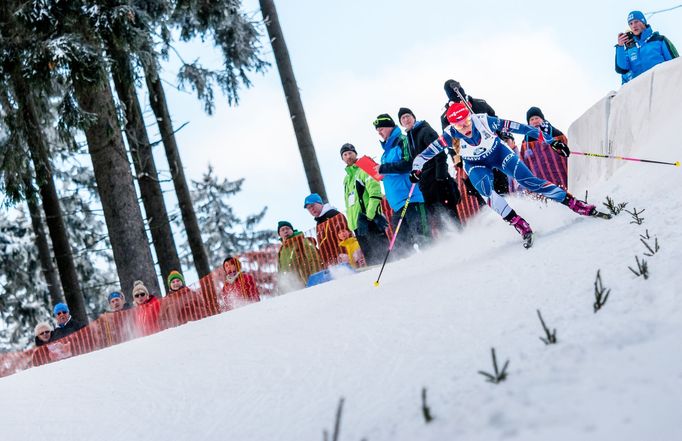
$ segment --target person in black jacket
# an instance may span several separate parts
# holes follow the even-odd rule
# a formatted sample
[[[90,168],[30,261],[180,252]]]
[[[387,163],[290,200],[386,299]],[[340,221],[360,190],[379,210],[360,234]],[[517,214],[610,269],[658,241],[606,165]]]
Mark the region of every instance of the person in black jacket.
[[[438,230],[442,229],[442,222],[444,218],[448,219],[456,225],[460,225],[457,213],[457,205],[460,200],[460,195],[455,181],[448,172],[446,152],[441,152],[424,166],[419,184],[420,189],[424,197],[425,206],[431,221]],[[434,141],[438,138],[437,132],[424,120],[417,121],[413,112],[409,108],[401,107],[398,112],[400,124],[405,130],[411,157],[416,157]]]
[[[50,342],[53,342],[65,337],[83,328],[85,325],[72,318],[67,305],[63,303],[58,303],[53,310],[57,323],[57,326],[52,334]]]
[[[494,109],[484,100],[471,97],[465,92],[460,83],[452,79],[445,81],[444,88],[445,92],[448,98],[448,103],[446,103],[441,117],[441,123],[443,131],[449,124],[446,117],[446,112],[451,104],[461,102],[457,90],[466,100],[475,114],[483,113],[492,116],[496,116]],[[495,169],[493,172],[493,187],[496,193],[501,194],[509,193],[509,189],[507,176],[499,170]],[[476,195],[479,198],[480,197],[468,180],[467,178],[464,183],[467,187],[467,193]],[[482,201],[479,199],[479,203]]]

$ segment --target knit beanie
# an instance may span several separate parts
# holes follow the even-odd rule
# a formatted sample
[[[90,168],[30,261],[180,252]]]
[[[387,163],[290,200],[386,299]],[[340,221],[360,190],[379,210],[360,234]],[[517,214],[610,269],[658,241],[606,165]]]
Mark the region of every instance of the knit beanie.
[[[542,112],[540,108],[536,107],[531,107],[527,112],[526,119],[528,124],[530,121],[531,117],[535,116],[539,117],[544,120],[545,120],[544,114]]]
[[[444,84],[444,90],[449,101],[454,102],[460,102],[461,100],[457,94],[454,89],[458,88],[461,95],[465,97],[467,96],[464,90],[458,82],[452,79],[448,79]]]
[[[307,208],[307,206],[313,204],[318,203],[324,205],[323,199],[320,195],[316,193],[311,194],[305,198],[304,203],[304,207],[302,208]]]
[[[640,11],[635,10],[635,11],[630,12],[627,18],[628,25],[629,25],[631,21],[636,20],[640,21],[646,26],[648,25],[645,17],[643,13]]]
[[[120,292],[115,291],[111,293],[110,293],[108,297],[108,302],[110,302],[115,298],[121,298],[124,302],[125,300],[125,299],[124,295]]]
[[[45,331],[53,331],[53,328],[49,322],[40,322],[35,326],[34,331],[34,336],[37,336],[36,337],[40,334]]]
[[[58,303],[54,306],[53,310],[53,314],[56,316],[59,312],[64,312],[69,313],[69,309],[67,305],[63,303]]]
[[[140,293],[144,293],[148,295],[149,295],[149,291],[148,290],[142,281],[138,280],[134,282],[133,291],[132,290],[133,296],[133,298],[136,294]]]
[[[401,107],[398,112],[398,118],[400,120],[404,114],[410,114],[413,118],[417,119],[416,118],[414,114],[409,108]]]
[[[346,144],[343,144],[340,150],[340,154],[342,157],[344,153],[348,151],[349,151],[353,152],[357,154],[357,152],[355,148],[352,144],[348,143],[344,143]]]
[[[286,226],[294,230],[294,229],[291,223],[287,221],[279,221],[277,227],[277,229],[278,235],[281,228]]]
[[[176,279],[180,280],[182,283],[184,287],[185,283],[185,282],[184,278],[181,273],[175,270],[174,270],[169,273],[167,280],[168,286],[170,286],[172,281]]]
[[[377,116],[378,117],[374,120],[373,124],[375,128],[379,128],[383,127],[390,128],[396,127],[396,125],[394,121],[389,114],[384,113]]]

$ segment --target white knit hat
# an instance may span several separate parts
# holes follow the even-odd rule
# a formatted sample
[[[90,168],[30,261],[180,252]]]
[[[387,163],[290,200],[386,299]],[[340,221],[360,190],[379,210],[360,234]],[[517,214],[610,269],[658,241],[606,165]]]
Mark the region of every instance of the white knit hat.
[[[40,334],[45,331],[53,331],[53,329],[52,325],[48,322],[40,322],[35,326],[34,331],[34,335],[37,336]]]
[[[138,293],[144,293],[149,296],[149,292],[148,290],[142,281],[139,280],[134,282],[133,290],[132,293],[133,293],[133,297]]]

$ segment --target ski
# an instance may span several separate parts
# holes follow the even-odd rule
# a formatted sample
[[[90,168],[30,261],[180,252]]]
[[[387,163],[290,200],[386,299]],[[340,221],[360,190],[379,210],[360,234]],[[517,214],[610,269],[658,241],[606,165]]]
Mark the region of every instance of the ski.
[[[528,249],[532,246],[534,237],[532,232],[527,232],[529,233],[524,234],[523,239],[523,244],[524,248]]]
[[[601,212],[594,209],[590,215],[590,216],[599,218],[603,219],[607,219],[607,220],[612,218],[612,215],[607,213]]]

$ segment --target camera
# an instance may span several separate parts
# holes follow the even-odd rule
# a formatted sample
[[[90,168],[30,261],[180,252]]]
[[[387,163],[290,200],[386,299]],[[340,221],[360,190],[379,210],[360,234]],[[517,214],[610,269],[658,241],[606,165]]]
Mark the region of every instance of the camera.
[[[626,43],[625,44],[625,48],[628,49],[632,48],[632,47],[636,46],[636,42],[635,41],[633,32],[629,31],[625,33],[627,35],[628,39]]]

